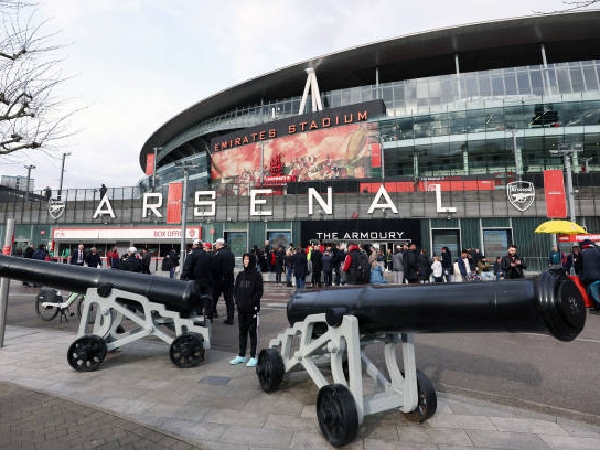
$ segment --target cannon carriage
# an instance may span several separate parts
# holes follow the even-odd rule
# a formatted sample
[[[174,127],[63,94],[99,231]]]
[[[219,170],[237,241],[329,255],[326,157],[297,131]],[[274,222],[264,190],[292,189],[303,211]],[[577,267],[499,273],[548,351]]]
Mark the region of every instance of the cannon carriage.
[[[436,392],[430,380],[417,369],[414,339],[416,333],[433,332],[537,332],[550,334],[562,341],[573,341],[585,326],[586,310],[581,294],[573,282],[563,275],[546,272],[535,278],[484,283],[443,283],[435,285],[403,286],[366,286],[295,292],[288,302],[287,314],[290,327],[269,342],[268,348],[260,351],[258,356],[257,375],[260,386],[267,393],[277,390],[285,374],[293,370],[304,369],[319,389],[317,401],[317,415],[322,435],[336,448],[354,440],[365,416],[392,409],[399,409],[409,421],[423,422],[435,414],[437,406]],[[385,369],[381,371],[365,353],[366,346],[382,343]],[[397,349],[401,343],[403,367],[398,366]]]
[[[205,351],[211,348],[211,322],[195,312],[202,309],[204,299],[196,295],[193,282],[115,270],[101,270],[94,268],[48,263],[43,261],[0,255],[0,276],[43,285],[47,287],[84,293],[85,297],[82,306],[77,338],[68,349],[67,361],[77,371],[87,372],[96,370],[102,363],[107,353],[149,335],[153,335],[170,345],[170,359],[176,366],[185,368],[195,366],[204,360]],[[51,292],[45,291],[47,297],[40,307],[61,307],[62,299],[52,297]],[[125,319],[129,320],[128,331],[123,331],[120,327]]]

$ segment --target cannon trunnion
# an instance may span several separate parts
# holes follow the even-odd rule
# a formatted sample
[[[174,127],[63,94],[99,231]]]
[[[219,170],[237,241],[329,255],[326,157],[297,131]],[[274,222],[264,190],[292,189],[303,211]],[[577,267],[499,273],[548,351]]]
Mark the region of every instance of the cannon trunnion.
[[[104,360],[106,353],[149,335],[153,335],[169,344],[171,361],[179,367],[192,367],[204,360],[205,349],[211,349],[211,323],[202,316],[194,316],[195,310],[201,309],[203,305],[196,303],[195,286],[193,282],[110,269],[102,269],[58,264],[44,261],[0,255],[0,276],[40,284],[53,288],[85,293],[77,340],[68,348],[67,361],[76,371],[87,372],[96,370]],[[40,303],[43,308],[61,308],[62,301],[51,300]],[[121,323],[126,317],[129,321],[128,331],[122,330]]]
[[[426,376],[417,370],[414,346],[415,332],[538,332],[550,334],[562,341],[573,341],[583,329],[586,319],[586,308],[580,292],[572,281],[563,275],[545,272],[536,278],[475,283],[446,283],[410,286],[371,286],[302,291],[293,294],[288,303],[287,312],[290,328],[270,341],[268,348],[259,353],[257,371],[259,385],[267,393],[277,389],[286,373],[298,366],[303,367],[319,389],[317,404],[317,416],[322,434],[331,445],[338,447],[354,440],[364,416],[395,408],[399,408],[408,420],[422,422],[434,415],[437,408],[437,398],[434,387]],[[385,371],[380,371],[364,352],[365,347],[376,343],[383,344]],[[402,345],[403,369],[399,368],[396,358],[398,344]],[[363,384],[363,375],[367,375],[371,381]],[[327,374],[321,370],[328,366]]]

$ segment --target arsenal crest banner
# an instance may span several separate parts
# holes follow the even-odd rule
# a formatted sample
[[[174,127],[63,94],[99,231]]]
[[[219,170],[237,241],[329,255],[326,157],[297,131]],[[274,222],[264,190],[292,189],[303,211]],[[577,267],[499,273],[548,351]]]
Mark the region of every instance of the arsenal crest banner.
[[[566,218],[567,216],[566,196],[565,191],[563,171],[561,170],[544,170],[544,177],[545,197],[546,205],[546,213],[548,218]]]

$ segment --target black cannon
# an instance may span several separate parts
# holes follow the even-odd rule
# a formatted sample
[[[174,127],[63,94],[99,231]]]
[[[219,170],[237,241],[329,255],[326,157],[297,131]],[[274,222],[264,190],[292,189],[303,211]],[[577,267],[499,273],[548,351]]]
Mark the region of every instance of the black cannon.
[[[58,264],[44,261],[0,255],[0,276],[38,284],[53,288],[85,293],[77,340],[69,347],[68,363],[78,371],[94,371],[102,363],[107,352],[151,334],[170,344],[170,356],[174,364],[181,367],[193,367],[204,359],[204,350],[210,348],[210,321],[193,315],[194,311],[202,308],[201,299],[195,293],[193,282],[110,269],[102,269]],[[127,332],[120,333],[123,318],[129,319],[135,326]],[[50,301],[41,303],[43,308],[62,307],[62,302]]]
[[[267,393],[277,389],[285,373],[299,365],[304,368],[318,387],[317,414],[322,434],[336,448],[354,440],[363,416],[398,407],[409,420],[421,422],[434,415],[437,407],[437,396],[429,379],[415,368],[414,334],[424,332],[535,332],[548,333],[562,341],[573,341],[583,329],[586,321],[586,307],[579,291],[573,282],[564,275],[545,272],[536,278],[475,283],[443,283],[431,285],[401,286],[388,285],[340,288],[295,292],[288,302],[287,313],[291,328],[269,342],[269,348],[261,351],[258,357],[257,375],[261,388]],[[383,343],[387,377],[370,360],[362,349],[372,343]],[[401,341],[404,361],[402,372],[396,360],[396,347]],[[325,377],[320,369],[325,364],[330,366],[332,383]],[[363,372],[375,382],[370,387],[363,386]]]

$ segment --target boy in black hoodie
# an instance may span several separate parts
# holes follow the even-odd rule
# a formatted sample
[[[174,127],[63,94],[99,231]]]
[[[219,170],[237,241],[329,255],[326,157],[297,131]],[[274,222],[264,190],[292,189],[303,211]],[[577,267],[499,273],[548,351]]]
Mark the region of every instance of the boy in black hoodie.
[[[244,254],[243,258],[244,270],[237,275],[234,287],[234,297],[238,313],[239,337],[239,350],[238,355],[229,363],[235,365],[247,362],[247,367],[255,367],[257,364],[256,351],[258,338],[257,334],[259,322],[260,300],[263,294],[263,280],[261,275],[256,269],[256,259],[249,254]],[[250,360],[245,357],[248,336],[250,336]]]

